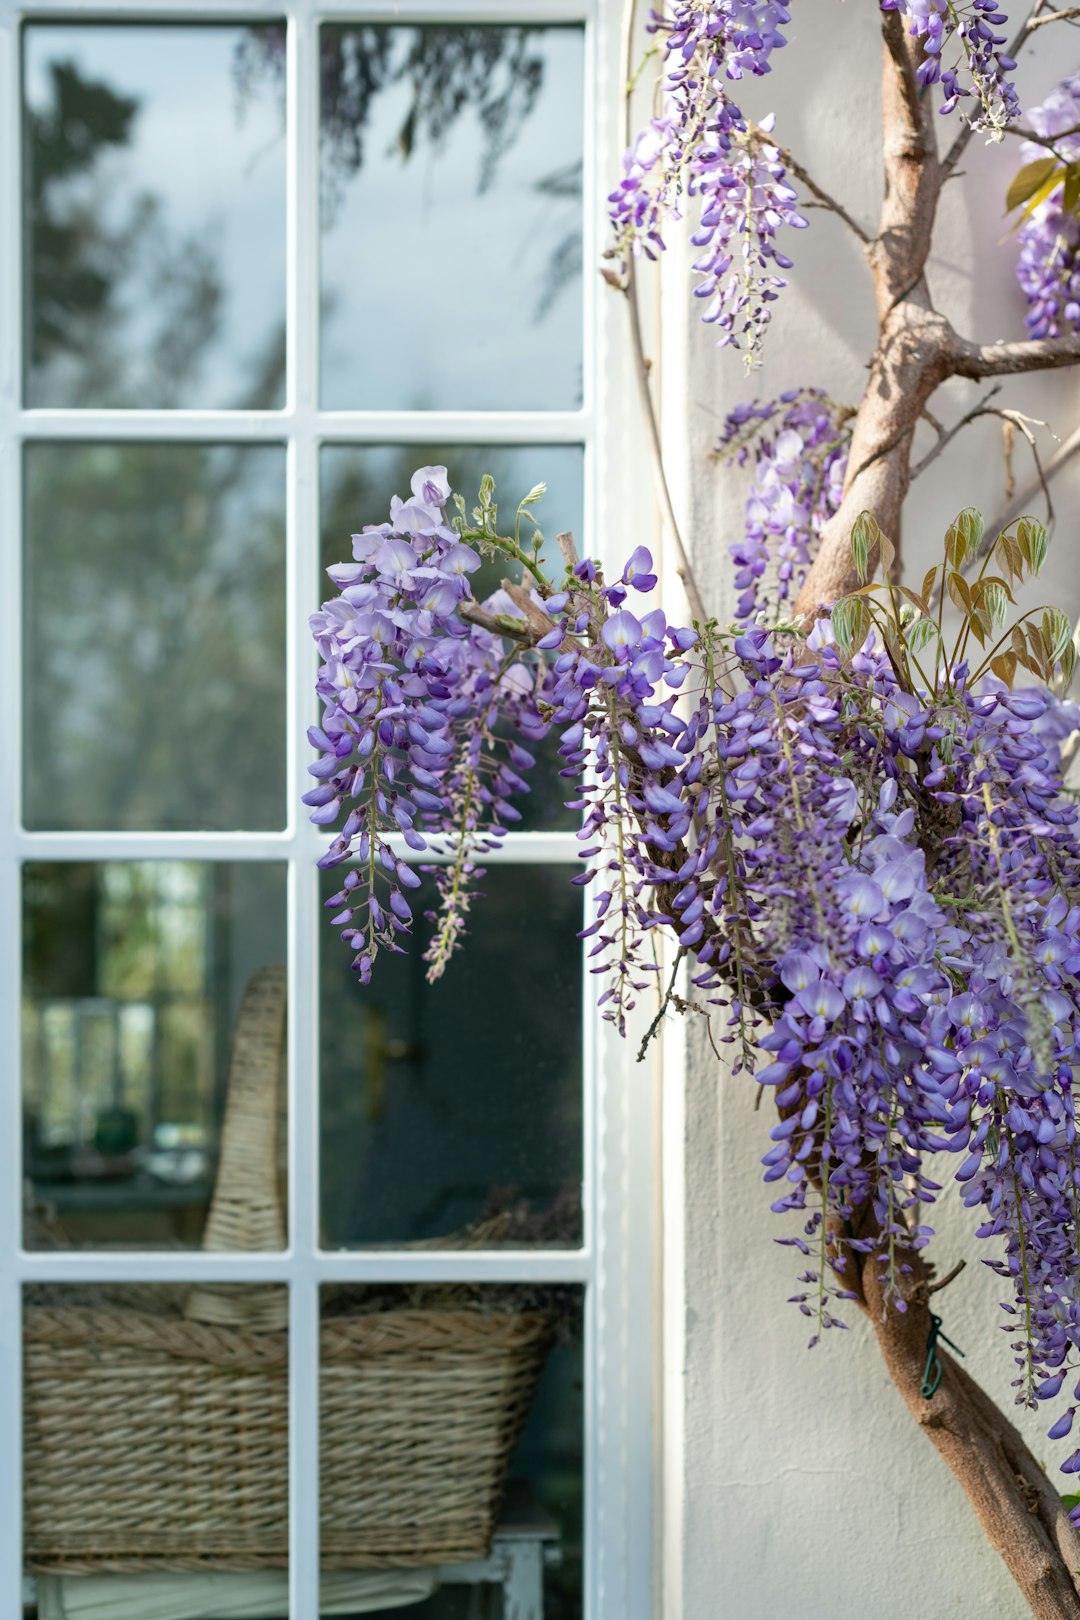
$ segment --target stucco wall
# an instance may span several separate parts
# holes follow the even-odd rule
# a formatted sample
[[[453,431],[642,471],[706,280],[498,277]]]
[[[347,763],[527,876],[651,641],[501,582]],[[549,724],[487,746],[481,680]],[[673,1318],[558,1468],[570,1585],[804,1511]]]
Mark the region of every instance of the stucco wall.
[[[945,1467],[914,1426],[885,1374],[868,1329],[859,1319],[808,1354],[805,1322],[785,1299],[793,1290],[792,1253],[769,1242],[781,1225],[770,1213],[757,1162],[768,1145],[769,1112],[753,1112],[753,1087],[724,1077],[697,1029],[688,1031],[685,1079],[669,1065],[665,1107],[666,1299],[663,1620],[864,1620],[945,1620],[952,1616],[1021,1620],[1028,1612]],[[764,367],[747,382],[737,357],[716,349],[685,301],[685,268],[674,254],[663,272],[665,430],[675,482],[710,601],[730,610],[724,542],[739,526],[743,481],[704,460],[726,411],[738,399],[813,382],[840,399],[856,399],[872,333],[872,301],[858,246],[835,219],[818,212],[795,243],[793,286],[781,296]],[[792,41],[770,79],[747,86],[741,99],[754,114],[776,109],[783,138],[822,183],[870,224],[880,196],[878,15],[875,0],[803,0],[793,8]],[[1022,336],[1022,308],[1011,270],[1014,249],[1003,245],[1002,197],[1018,148],[984,147],[976,137],[963,164],[967,177],[948,187],[930,276],[936,299],[960,330],[981,338]],[[980,423],[913,490],[904,526],[909,569],[921,576],[951,515],[970,502],[993,514],[1001,502],[1000,427]],[[1012,1365],[994,1301],[994,1278],[978,1263],[964,1210],[941,1210],[938,1255],[942,1270],[967,1253],[968,1269],[940,1298],[946,1330],[967,1352],[967,1367],[1005,1404]],[[1076,615],[1080,607],[1076,512],[1080,490],[1074,473],[1054,485],[1059,517],[1054,552],[1038,592]],[[999,398],[1068,431],[1080,401],[1075,375],[1008,383]],[[1061,26],[1044,32],[1019,77],[1029,103],[1080,62],[1080,35]],[[958,384],[934,398],[934,412],[950,421],[976,400],[976,384]],[[1042,1421],[1024,1422],[1038,1455],[1050,1453]],[[1017,450],[1018,480],[1026,483],[1030,469]],[[939,125],[944,140],[958,128],[955,118]]]

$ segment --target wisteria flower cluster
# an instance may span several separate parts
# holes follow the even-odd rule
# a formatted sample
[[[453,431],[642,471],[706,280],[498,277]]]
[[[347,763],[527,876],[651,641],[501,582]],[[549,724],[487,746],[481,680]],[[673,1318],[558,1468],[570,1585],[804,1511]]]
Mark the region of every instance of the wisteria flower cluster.
[[[753,468],[745,504],[743,536],[728,548],[735,567],[736,619],[748,623],[767,615],[776,620],[804,582],[822,526],[839,508],[847,464],[853,411],[833,403],[821,390],[806,388],[784,392],[777,400],[742,403],[728,414],[715,454],[727,463]]]
[[[987,130],[999,140],[1003,129],[1021,114],[1015,88],[1008,75],[1016,69],[1016,61],[1007,54],[1008,35],[997,31],[1008,26],[1008,18],[996,0],[881,0],[882,9],[898,11],[910,20],[911,34],[921,40],[924,54],[916,75],[924,88],[940,83],[945,95],[939,110],[948,115],[964,97],[974,96],[979,108],[971,121],[974,128]],[[961,48],[953,66],[944,65],[942,55],[954,37]]]
[[[1001,1274],[1022,1402],[1051,1399],[1080,1374],[1080,1163],[1077,1158],[1074,1067],[1080,1059],[1080,843],[1075,802],[1063,789],[1062,742],[1080,727],[1080,710],[1054,693],[1076,662],[1070,624],[1056,608],[1006,623],[1015,585],[1041,568],[1049,542],[1043,526],[1026,518],[998,538],[969,584],[984,536],[978,513],[961,513],[920,592],[870,581],[835,605],[804,643],[761,626],[673,625],[645,600],[658,584],[649,551],[639,546],[615,580],[567,548],[565,575],[550,581],[516,535],[500,537],[489,483],[469,523],[441,468],[422,468],[386,523],[353,537],[354,561],[330,572],[343,591],[314,619],[324,711],[309,803],[320,826],[345,818],[323,861],[347,870],[331,908],[364,979],[379,948],[401,949],[418,862],[443,875],[431,970],[460,942],[478,847],[511,819],[530,743],[552,729],[581,819],[581,884],[594,892],[584,937],[604,1014],[623,1034],[656,994],[655,1026],[672,1000],[707,1019],[712,1038],[733,1043],[733,1069],[773,1092],[779,1116],[763,1166],[776,1211],[797,1221],[783,1239],[803,1256],[795,1302],[819,1333],[843,1325],[843,1301],[856,1293],[854,1257],[877,1268],[887,1300],[902,1311],[910,1256],[933,1237],[928,1218],[949,1164]],[[469,587],[485,553],[525,569],[525,581],[478,605]],[[851,537],[857,569],[889,544],[866,515]],[[690,994],[684,999],[660,981],[661,937],[670,963],[687,962]],[[964,606],[955,639],[943,628],[946,597]],[[496,736],[503,720],[517,733],[505,757]],[[1061,1438],[1073,1420],[1070,1406],[1050,1431]]]
[[[410,497],[392,501],[389,521],[352,536],[353,560],[328,570],[341,592],[312,617],[311,627],[322,661],[317,688],[324,705],[321,724],[307,734],[321,756],[309,769],[318,782],[304,797],[316,825],[343,823],[319,864],[327,869],[349,863],[342,888],[328,903],[362,982],[368,982],[379,948],[401,951],[398,936],[412,931],[413,915],[408,893],[421,885],[414,866],[396,854],[387,834],[395,832],[411,851],[439,848],[441,834],[454,839],[453,860],[430,868],[443,900],[441,918],[427,955],[434,975],[441,971],[460,934],[479,870],[475,858],[521,816],[510,801],[527,787],[521,773],[535,763],[526,742],[545,733],[529,669],[507,654],[501,635],[462,620],[460,609],[473,598],[468,579],[479,569],[497,518],[489,479],[468,526],[461,501],[455,519],[447,518],[450,491],[445,467],[423,467],[413,476]],[[521,625],[523,612],[504,592],[487,601],[493,627]],[[518,541],[507,541],[517,559],[526,558]],[[539,487],[522,504],[519,515],[543,492]]]
[[[786,42],[780,28],[790,20],[787,6],[746,0],[681,0],[668,20],[654,12],[651,27],[662,35],[665,67],[662,89],[663,109],[625,154],[623,178],[608,199],[619,269],[609,274],[616,284],[624,283],[633,257],[663,252],[666,220],[681,218],[684,196],[699,199],[698,223],[690,240],[703,251],[693,264],[701,278],[695,296],[709,300],[703,318],[718,328],[718,343],[744,349],[751,359],[759,349],[773,304],[792,261],[776,243],[781,226],[800,229],[808,223],[799,210],[780,150],[771,142],[772,118],[751,126],[728,94],[723,82],[769,71],[771,54]]]
[[[1029,110],[1028,121],[1032,129],[1053,147],[1050,151],[1043,145],[1025,141],[1020,148],[1025,161],[1019,192],[1032,191],[1018,200],[1027,202],[1026,215],[1018,231],[1019,255],[1016,275],[1027,300],[1026,326],[1032,339],[1056,338],[1080,331],[1080,72],[1066,79],[1042,104]]]
[[[688,198],[696,202],[697,220],[690,241],[702,251],[692,264],[699,279],[694,295],[707,302],[703,319],[717,328],[719,344],[743,350],[749,367],[759,355],[774,304],[793,262],[783,247],[786,232],[808,224],[788,175],[788,158],[773,138],[774,118],[750,122],[727,92],[726,83],[770,72],[773,53],[785,44],[790,7],[767,0],[677,0],[669,17],[653,11],[649,27],[663,38],[658,113],[625,153],[622,178],[608,199],[615,241],[608,255],[617,265],[604,273],[614,285],[626,288],[635,257],[656,258],[664,249],[667,223],[681,218]],[[940,110],[948,114],[962,98],[974,96],[978,108],[971,122],[996,137],[1021,111],[1008,74],[1016,64],[1005,52],[1007,19],[995,0],[881,0],[881,9],[902,12],[923,50],[917,74],[924,90],[940,82],[944,95]],[[943,53],[954,39],[960,48],[957,63],[943,66]]]

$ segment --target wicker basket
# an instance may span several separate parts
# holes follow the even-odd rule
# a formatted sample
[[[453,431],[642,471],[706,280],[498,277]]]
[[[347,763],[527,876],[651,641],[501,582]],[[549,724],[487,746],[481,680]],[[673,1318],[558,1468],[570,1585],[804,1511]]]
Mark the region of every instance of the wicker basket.
[[[81,1573],[198,1569],[249,1570],[287,1566],[288,1348],[283,1319],[284,1289],[192,1289],[184,1314],[115,1303],[28,1305],[25,1314],[25,1557],[36,1572]],[[550,1320],[540,1312],[484,1311],[449,1304],[325,1318],[321,1328],[321,1557],[324,1568],[390,1567],[463,1561],[487,1555],[511,1455],[551,1341]],[[276,1143],[284,984],[280,969],[267,969],[251,982],[238,1020],[217,1188],[204,1242],[209,1247],[270,1248],[282,1243]]]

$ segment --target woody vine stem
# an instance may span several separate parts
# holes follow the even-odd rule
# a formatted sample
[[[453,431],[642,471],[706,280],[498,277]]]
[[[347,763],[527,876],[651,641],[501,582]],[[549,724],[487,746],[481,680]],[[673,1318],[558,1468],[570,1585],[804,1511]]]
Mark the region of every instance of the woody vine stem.
[[[822,609],[859,585],[849,537],[857,517],[868,510],[884,534],[901,539],[903,506],[912,478],[912,453],[917,427],[935,391],[950,377],[997,378],[1080,363],[1080,335],[1023,342],[983,344],[962,337],[935,308],[925,272],[943,186],[955,170],[972,132],[968,125],[940,158],[933,106],[917,82],[920,42],[906,34],[898,10],[882,16],[882,145],[885,189],[876,232],[871,236],[785,152],[786,165],[859,240],[873,281],[879,330],[866,387],[856,411],[840,505],[821,533],[818,549],[795,600],[793,617],[808,627]],[[874,1262],[861,1264],[856,1291],[891,1376],[909,1411],[961,1483],[990,1542],[1001,1555],[1039,1620],[1080,1620],[1080,1542],[1058,1494],[1016,1428],[947,1351],[938,1351],[943,1375],[931,1401],[922,1394],[927,1343],[931,1341],[932,1271],[912,1252],[903,1314],[887,1307]],[[671,501],[663,464],[661,431],[644,348],[637,279],[632,262],[625,277],[631,342],[650,442],[658,501],[673,539],[692,614],[703,621],[706,611]],[[625,11],[626,143],[630,147],[637,4],[630,0]],[[1035,29],[1072,15],[1036,3],[1013,45],[1018,49]],[[1080,445],[1077,428],[1049,466],[1058,472]],[[1040,466],[1038,482],[1024,492],[1024,501],[1047,483]]]

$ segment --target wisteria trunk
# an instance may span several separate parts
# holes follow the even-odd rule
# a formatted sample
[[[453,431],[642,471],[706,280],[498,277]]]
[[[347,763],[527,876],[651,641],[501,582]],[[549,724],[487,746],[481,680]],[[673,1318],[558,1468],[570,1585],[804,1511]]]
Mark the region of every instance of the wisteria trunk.
[[[967,1495],[990,1544],[1000,1554],[1037,1620],[1080,1620],[1076,1572],[1080,1571],[1080,1536],[1071,1528],[1063,1501],[1018,1431],[972,1377],[941,1350],[942,1379],[931,1400],[921,1394],[932,1325],[930,1307],[917,1256],[913,1256],[916,1280],[907,1312],[885,1307],[879,1267],[872,1261],[864,1266],[862,1279],[867,1307],[887,1369],[917,1423],[950,1468]]]
[[[950,376],[980,377],[1077,362],[1080,344],[1000,346],[1001,354],[962,341],[933,305],[925,274],[939,194],[949,166],[939,159],[930,98],[918,95],[911,44],[895,11],[883,19],[884,55],[883,101],[885,192],[877,235],[866,251],[875,282],[879,338],[855,424],[842,503],[829,525],[796,603],[796,616],[809,623],[825,605],[857,585],[849,537],[858,514],[869,510],[900,551],[902,508],[908,489],[915,430],[936,388]],[[1080,1537],[1070,1526],[1061,1497],[1013,1424],[958,1363],[941,1351],[942,1379],[931,1400],[921,1394],[932,1325],[927,1279],[915,1254],[908,1309],[904,1314],[886,1306],[879,1269],[873,1260],[863,1266],[862,1293],[888,1371],[912,1415],[961,1484],[991,1545],[1000,1554],[1037,1620],[1080,1620]]]

